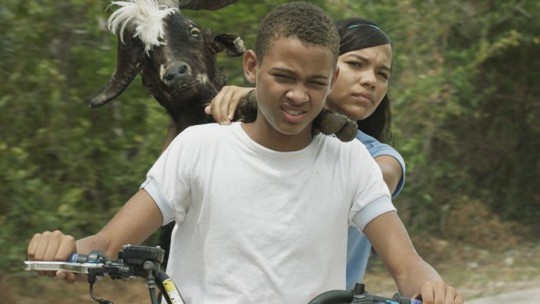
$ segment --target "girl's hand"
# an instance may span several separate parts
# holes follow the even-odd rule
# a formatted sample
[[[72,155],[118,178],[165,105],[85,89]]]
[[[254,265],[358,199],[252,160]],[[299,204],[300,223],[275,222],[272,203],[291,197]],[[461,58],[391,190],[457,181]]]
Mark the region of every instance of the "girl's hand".
[[[242,97],[243,97],[253,90],[253,88],[249,88],[234,86],[224,86],[216,96],[214,97],[209,105],[205,107],[205,113],[213,116],[214,120],[218,123],[223,124],[230,124],[234,118],[234,114]]]

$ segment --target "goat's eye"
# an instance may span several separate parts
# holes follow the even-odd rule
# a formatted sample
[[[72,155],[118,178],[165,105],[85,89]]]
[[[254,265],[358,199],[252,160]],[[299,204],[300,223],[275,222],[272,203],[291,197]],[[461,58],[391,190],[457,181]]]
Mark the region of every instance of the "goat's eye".
[[[199,38],[200,36],[200,30],[198,28],[192,27],[190,30],[191,35],[196,38]]]

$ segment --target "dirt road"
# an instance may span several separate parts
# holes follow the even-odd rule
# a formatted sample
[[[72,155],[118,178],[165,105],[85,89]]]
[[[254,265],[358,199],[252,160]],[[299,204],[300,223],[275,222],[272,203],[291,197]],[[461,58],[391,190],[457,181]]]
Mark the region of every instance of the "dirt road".
[[[539,303],[540,299],[540,287],[538,288],[524,290],[508,293],[501,294],[496,296],[483,298],[469,301],[465,302],[468,304],[505,304],[510,303],[531,304],[535,304]]]

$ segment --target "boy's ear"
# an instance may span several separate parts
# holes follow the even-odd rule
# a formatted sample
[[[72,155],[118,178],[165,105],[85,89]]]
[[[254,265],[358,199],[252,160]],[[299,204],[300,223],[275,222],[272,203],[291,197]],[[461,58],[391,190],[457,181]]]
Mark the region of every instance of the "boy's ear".
[[[339,67],[336,67],[335,71],[334,71],[330,86],[330,91],[332,90],[334,86],[339,75]]]
[[[249,50],[244,53],[243,60],[243,68],[245,77],[248,82],[252,84],[255,84],[256,80],[257,62],[257,58],[255,53],[253,50]]]

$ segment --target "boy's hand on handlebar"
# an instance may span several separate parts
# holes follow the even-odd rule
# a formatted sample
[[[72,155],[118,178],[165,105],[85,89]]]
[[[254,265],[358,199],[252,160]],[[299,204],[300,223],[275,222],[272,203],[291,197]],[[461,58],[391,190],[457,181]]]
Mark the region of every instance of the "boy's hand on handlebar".
[[[448,285],[442,281],[437,281],[433,282],[427,282],[423,284],[421,292],[421,298],[423,304],[462,304],[463,300],[462,295],[453,287]]]
[[[76,252],[76,245],[75,238],[70,235],[66,235],[57,230],[53,232],[47,231],[35,234],[28,245],[27,254],[28,260],[37,261],[66,261],[72,253]],[[64,280],[68,282],[74,282],[76,278],[76,274],[63,271],[39,271],[38,274],[53,277]]]

